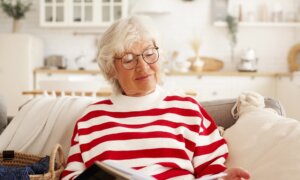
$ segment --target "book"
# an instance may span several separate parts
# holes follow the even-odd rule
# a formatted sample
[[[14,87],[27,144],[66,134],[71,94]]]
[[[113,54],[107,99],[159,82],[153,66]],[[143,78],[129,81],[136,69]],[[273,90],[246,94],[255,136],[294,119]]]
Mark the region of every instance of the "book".
[[[156,179],[151,176],[147,175],[146,175],[135,170],[127,167],[123,166],[120,164],[111,161],[99,162],[101,161],[97,161],[81,173],[75,180],[152,180]],[[223,172],[218,174],[207,176],[200,178],[195,179],[197,180],[214,180],[218,178],[223,177],[227,175],[227,174]]]
[[[120,164],[109,161],[104,162],[96,161],[94,164],[89,167],[79,175],[76,179],[77,180],[128,180],[154,180],[154,178],[148,175],[143,174],[133,169],[120,165]]]

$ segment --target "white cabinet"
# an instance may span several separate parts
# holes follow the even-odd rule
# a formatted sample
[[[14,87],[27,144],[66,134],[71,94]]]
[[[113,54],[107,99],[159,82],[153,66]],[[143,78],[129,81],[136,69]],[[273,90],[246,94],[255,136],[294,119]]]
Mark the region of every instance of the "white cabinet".
[[[172,75],[164,78],[163,85],[166,89],[171,90],[177,90],[181,92],[194,91],[197,93],[196,98],[200,101],[204,101],[220,99],[229,98],[235,98],[239,96],[242,92],[247,91],[254,91],[259,93],[267,97],[276,97],[276,79],[272,76],[257,76],[253,77],[249,76],[196,76],[178,76]]]
[[[296,80],[290,77],[282,77],[278,79],[277,88],[277,96],[280,101],[285,109],[286,111],[287,117],[290,117],[296,119],[300,121],[300,113],[299,109],[300,101],[300,83],[298,80],[298,85],[296,81]]]
[[[128,8],[128,0],[40,0],[40,25],[44,27],[92,27],[107,26],[114,21],[123,17],[127,16]]]
[[[33,90],[52,91],[61,91],[65,92],[69,91],[74,92],[95,92],[104,89],[110,89],[110,85],[98,71],[85,71],[59,70],[48,70],[38,69],[34,71],[34,77],[35,81]]]

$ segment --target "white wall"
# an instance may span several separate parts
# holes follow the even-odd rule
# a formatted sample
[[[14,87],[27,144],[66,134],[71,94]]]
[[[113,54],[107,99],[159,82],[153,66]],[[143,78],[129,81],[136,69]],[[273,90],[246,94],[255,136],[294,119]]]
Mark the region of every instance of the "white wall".
[[[235,69],[235,65],[230,61],[230,55],[229,42],[227,38],[227,32],[225,27],[214,27],[211,22],[210,17],[210,6],[211,0],[197,0],[190,2],[186,2],[182,0],[165,0],[172,11],[169,15],[152,16],[163,38],[166,55],[170,54],[170,52],[176,50],[180,51],[180,56],[183,60],[193,55],[189,43],[195,36],[200,36],[202,42],[201,55],[210,56],[218,58],[224,61],[225,65],[225,70],[231,70]],[[240,27],[238,35],[238,43],[236,50],[237,61],[242,50],[248,47],[252,47],[256,50],[259,57],[259,71],[277,71],[284,72],[288,70],[287,65],[287,55],[290,47],[299,41],[299,28],[291,27]],[[69,61],[69,68],[77,68],[73,59],[84,52],[89,62],[95,57],[96,51],[96,44],[97,36],[92,35],[76,36],[72,33],[89,31],[96,32],[103,32],[104,28],[41,28],[39,25],[39,5],[38,1],[34,1],[33,9],[27,14],[23,24],[22,32],[32,34],[44,40],[45,44],[45,56],[56,54],[64,55]],[[11,26],[11,19],[7,18],[3,12],[0,12],[0,33],[10,32]],[[129,0],[129,10],[140,0]],[[291,5],[287,1],[279,0],[288,7]],[[97,67],[94,63],[90,68],[96,69]],[[275,1],[277,0],[268,0],[269,3]]]

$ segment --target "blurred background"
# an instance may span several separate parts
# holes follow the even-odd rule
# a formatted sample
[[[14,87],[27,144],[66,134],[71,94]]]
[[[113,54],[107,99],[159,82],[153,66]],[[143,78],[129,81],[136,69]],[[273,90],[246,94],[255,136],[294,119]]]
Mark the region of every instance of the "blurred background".
[[[162,79],[162,85],[171,90],[175,89],[194,96],[200,101],[237,97],[242,91],[249,90],[258,92],[265,96],[277,98],[285,105],[288,115],[300,119],[300,114],[295,107],[299,104],[300,96],[299,81],[300,53],[300,0],[294,0],[140,0],[48,0],[30,1],[26,0],[14,1],[5,0],[13,6],[18,2],[25,6],[29,4],[29,8],[20,19],[9,16],[2,5],[0,12],[0,84],[0,94],[4,94],[8,103],[10,115],[15,114],[18,106],[32,96],[45,91],[77,92],[103,92],[99,95],[108,95],[111,91],[109,85],[98,72],[98,66],[95,60],[97,51],[98,40],[109,25],[117,19],[135,14],[140,14],[150,16],[159,31],[162,42],[159,46],[165,58],[163,69],[165,75]]]

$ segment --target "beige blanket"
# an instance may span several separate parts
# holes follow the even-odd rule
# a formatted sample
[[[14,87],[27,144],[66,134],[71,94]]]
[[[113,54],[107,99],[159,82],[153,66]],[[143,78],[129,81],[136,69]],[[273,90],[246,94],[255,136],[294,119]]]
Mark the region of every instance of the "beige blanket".
[[[66,154],[69,150],[70,142],[75,122],[79,118],[86,106],[98,100],[96,98],[82,97],[69,97],[41,97],[35,98],[22,107],[10,124],[6,128],[0,136],[0,150],[12,150],[42,155],[49,155],[57,142],[62,145]]]

